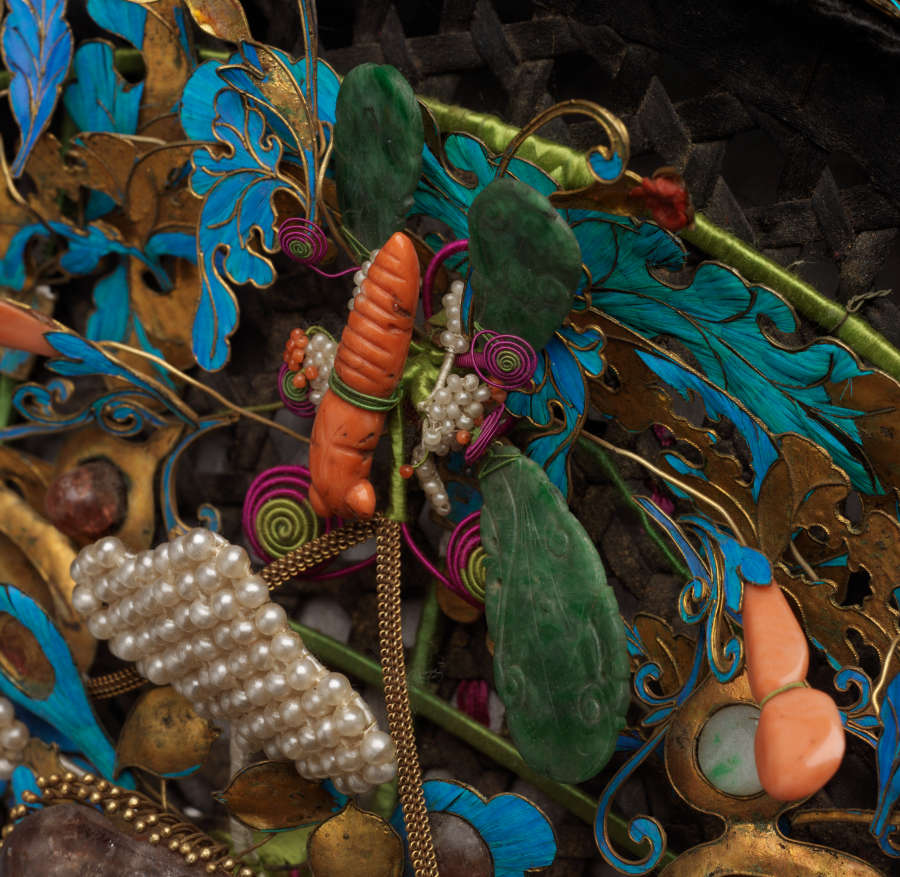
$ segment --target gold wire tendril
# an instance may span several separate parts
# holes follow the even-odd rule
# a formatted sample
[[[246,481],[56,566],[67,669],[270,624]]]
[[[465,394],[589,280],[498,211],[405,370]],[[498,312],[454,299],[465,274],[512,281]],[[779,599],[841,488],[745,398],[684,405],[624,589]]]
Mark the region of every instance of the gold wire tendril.
[[[737,527],[726,509],[716,502],[677,478],[667,473],[633,452],[618,447],[588,432],[582,432],[583,437],[615,453],[630,459],[699,500],[710,506],[720,513],[736,537],[740,535],[742,531]]]
[[[895,651],[900,641],[900,634],[897,634],[892,640],[884,660],[877,684],[873,690],[871,700],[874,711],[880,719],[881,710],[880,697],[882,690],[886,683],[888,670]]]
[[[309,443],[310,439],[279,423],[261,416],[250,410],[237,405],[216,391],[189,376],[163,359],[147,352],[119,342],[109,341],[96,342],[101,348],[111,348],[139,356],[155,363],[182,380],[213,398],[226,408],[242,416],[284,433],[301,442]]]

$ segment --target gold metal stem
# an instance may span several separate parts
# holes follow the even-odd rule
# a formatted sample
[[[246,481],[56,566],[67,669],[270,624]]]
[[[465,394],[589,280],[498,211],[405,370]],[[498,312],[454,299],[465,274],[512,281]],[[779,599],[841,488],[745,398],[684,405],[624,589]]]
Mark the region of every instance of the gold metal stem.
[[[425,802],[406,678],[401,619],[401,556],[402,534],[400,521],[383,518],[378,523],[376,552],[378,619],[380,650],[386,707],[390,733],[397,750],[399,796],[409,840],[409,855],[416,877],[440,877]]]

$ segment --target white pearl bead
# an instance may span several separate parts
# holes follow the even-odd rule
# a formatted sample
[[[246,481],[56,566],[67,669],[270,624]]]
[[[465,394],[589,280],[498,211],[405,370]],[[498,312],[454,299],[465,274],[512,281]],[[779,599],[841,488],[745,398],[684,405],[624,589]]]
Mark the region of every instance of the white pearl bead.
[[[190,608],[188,604],[182,603],[175,607],[172,613],[172,619],[180,630],[187,632],[192,631],[194,627],[190,617]]]
[[[477,402],[485,402],[491,398],[491,389],[486,385],[481,385],[474,391],[474,397]]]
[[[264,747],[264,751],[267,757],[272,760],[283,760],[283,755],[277,741],[274,738],[266,743]]]
[[[153,562],[153,552],[148,549],[137,554],[135,558],[135,578],[138,583],[143,584],[149,584],[157,575]]]
[[[0,730],[0,743],[6,750],[18,751],[24,748],[28,741],[30,736],[27,728],[22,722],[15,721]]]
[[[483,405],[479,402],[475,401],[467,405],[465,411],[467,416],[471,417],[473,420],[483,415]]]
[[[177,571],[183,569],[192,564],[186,553],[184,542],[180,536],[174,540],[170,541],[168,551],[170,568]]]
[[[157,685],[162,685],[167,681],[166,670],[163,660],[159,657],[153,657],[146,662],[144,674],[148,680]]]
[[[291,697],[282,701],[280,708],[282,722],[285,727],[294,727],[305,718],[305,713],[299,698],[295,697]]]
[[[9,780],[18,764],[18,762],[5,757],[0,757],[0,779],[5,780]]]
[[[221,575],[234,579],[242,578],[250,574],[250,561],[246,552],[241,546],[232,545],[220,550],[216,558],[216,568]]]
[[[157,546],[153,550],[153,561],[155,570],[161,575],[166,575],[170,570],[169,547],[169,543],[164,542]]]
[[[267,721],[273,729],[279,729],[282,725],[279,704],[277,701],[270,701],[263,707],[263,714]]]
[[[304,748],[301,744],[298,736],[295,732],[283,735],[278,738],[280,750],[287,759],[294,760],[300,758],[305,752]]]
[[[331,718],[327,716],[320,721],[316,727],[316,740],[318,745],[325,749],[331,749],[338,743],[339,736],[336,730],[335,725]]]
[[[225,621],[229,621],[234,618],[238,611],[238,604],[233,591],[223,589],[215,592],[211,597],[210,604],[213,614],[220,620]]]
[[[282,673],[271,671],[265,678],[265,684],[270,696],[274,698],[281,698],[287,695],[289,688],[286,676]]]
[[[325,675],[317,682],[315,690],[318,695],[322,698],[324,702],[330,706],[336,706],[341,704],[346,701],[353,692],[347,678],[341,674],[332,672]]]
[[[300,638],[294,631],[286,631],[273,636],[270,646],[271,653],[274,658],[281,661],[286,661],[292,658],[296,655],[304,648]]]
[[[194,575],[197,586],[202,593],[209,594],[215,592],[220,586],[222,582],[222,576],[220,575],[214,562],[208,561],[198,566],[195,570]]]
[[[229,650],[235,645],[231,635],[230,625],[218,625],[213,630],[213,639],[218,649],[224,652]]]
[[[179,641],[183,633],[172,618],[163,618],[156,624],[156,638],[163,642],[171,644]]]
[[[103,603],[109,602],[113,596],[112,590],[109,579],[104,576],[95,580],[93,588],[93,592],[97,600]]]
[[[86,616],[99,609],[100,609],[100,602],[95,596],[91,588],[86,585],[77,585],[72,592],[72,605],[79,614]]]
[[[249,661],[252,667],[257,670],[267,670],[271,662],[271,655],[269,645],[263,638],[253,643],[249,649]]]
[[[189,612],[192,624],[199,629],[206,629],[213,626],[216,620],[208,603],[199,598],[191,602]]]
[[[232,709],[236,715],[241,715],[247,712],[250,708],[250,703],[245,691],[242,689],[237,689],[231,693],[231,701]]]
[[[244,650],[238,649],[228,654],[226,659],[228,668],[231,675],[239,679],[245,679],[253,673],[253,668],[250,666],[247,654]]]
[[[331,707],[314,688],[304,693],[301,697],[301,706],[306,714],[313,717],[321,717],[330,712]]]
[[[198,596],[199,592],[195,576],[192,571],[184,571],[176,577],[175,582],[176,589],[181,598],[187,601],[193,600]]]
[[[262,714],[257,712],[252,716],[249,727],[252,736],[259,740],[263,740],[271,738],[276,733]]]
[[[286,672],[287,681],[290,687],[299,691],[305,691],[312,687],[316,682],[320,673],[320,669],[310,656],[304,656],[291,663]]]
[[[353,737],[361,734],[372,720],[352,703],[345,706],[335,713],[335,727],[338,734],[343,737]]]
[[[345,777],[345,782],[354,794],[361,794],[367,792],[372,786],[363,777],[355,773]]]
[[[396,773],[396,766],[392,763],[387,763],[383,764],[368,764],[362,771],[362,778],[373,785],[376,785],[393,779]]]
[[[183,537],[184,541],[185,553],[191,560],[199,562],[205,560],[214,554],[215,550],[215,545],[210,532],[203,528],[197,528],[192,530]]]
[[[252,609],[260,606],[264,603],[268,601],[269,597],[268,587],[265,581],[259,576],[248,576],[236,583],[234,587],[236,598],[240,604]]]
[[[135,638],[133,634],[129,633],[121,633],[110,640],[109,647],[111,652],[117,657],[125,661],[133,661],[138,655]]]
[[[209,668],[209,672],[210,684],[214,687],[219,688],[223,687],[230,674],[226,661],[220,659],[210,663]]]
[[[158,579],[153,587],[153,592],[156,604],[161,607],[169,607],[173,606],[179,602],[180,597],[173,583],[165,579]]]
[[[273,603],[269,603],[260,607],[255,614],[254,621],[256,626],[260,633],[266,636],[272,636],[285,628],[287,620],[285,610],[279,604]]]
[[[202,661],[210,661],[218,654],[218,650],[210,636],[205,634],[197,634],[192,638],[193,651],[197,658]]]
[[[245,688],[250,703],[256,706],[261,706],[267,702],[270,696],[265,683],[265,677],[259,676],[255,676],[246,683]]]
[[[98,541],[94,546],[94,557],[99,564],[107,569],[111,569],[117,566],[123,558],[126,552],[124,544],[117,538],[113,536],[108,536]]]
[[[232,622],[230,627],[233,640],[240,645],[249,645],[259,636],[253,621],[243,618],[239,618]]]
[[[340,745],[336,751],[336,767],[343,773],[348,773],[362,768],[365,763],[359,750],[356,746],[345,747]]]
[[[466,414],[461,414],[457,419],[456,424],[459,429],[469,431],[474,427],[474,420]]]
[[[0,727],[6,726],[14,720],[15,712],[12,704],[6,697],[0,697]]]
[[[389,735],[377,729],[373,728],[364,736],[360,746],[360,752],[366,764],[383,764],[391,761],[395,758],[394,745]]]
[[[108,639],[113,633],[106,611],[97,611],[88,618],[86,626],[93,637],[97,639]]]

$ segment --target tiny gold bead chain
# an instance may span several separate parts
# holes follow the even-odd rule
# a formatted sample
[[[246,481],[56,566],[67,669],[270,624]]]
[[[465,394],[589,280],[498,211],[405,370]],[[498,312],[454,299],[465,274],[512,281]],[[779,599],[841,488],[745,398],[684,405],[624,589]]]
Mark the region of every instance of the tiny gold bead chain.
[[[376,571],[379,638],[385,700],[390,734],[396,746],[398,767],[398,788],[409,844],[409,855],[416,877],[440,877],[426,808],[407,686],[401,623],[401,524],[383,517],[378,523],[376,542]]]

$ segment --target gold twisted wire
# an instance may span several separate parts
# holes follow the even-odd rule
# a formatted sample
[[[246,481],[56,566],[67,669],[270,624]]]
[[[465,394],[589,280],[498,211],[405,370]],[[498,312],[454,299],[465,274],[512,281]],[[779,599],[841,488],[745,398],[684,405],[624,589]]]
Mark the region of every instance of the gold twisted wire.
[[[396,746],[398,769],[398,790],[409,843],[409,856],[416,877],[440,877],[425,802],[407,686],[402,636],[401,609],[401,560],[402,530],[398,521],[382,517],[378,523],[376,539],[376,572],[379,638],[385,700],[390,734]]]
[[[376,535],[377,519],[362,521],[353,521],[338,529],[330,531],[300,546],[265,566],[260,573],[271,589],[279,586],[323,562]]]
[[[88,695],[96,700],[108,699],[142,687],[147,684],[147,680],[142,677],[131,666],[121,670],[102,675],[89,678],[85,685]]]

